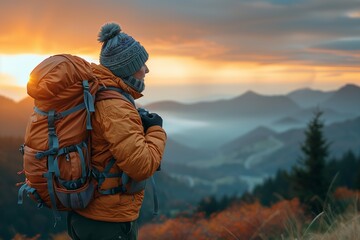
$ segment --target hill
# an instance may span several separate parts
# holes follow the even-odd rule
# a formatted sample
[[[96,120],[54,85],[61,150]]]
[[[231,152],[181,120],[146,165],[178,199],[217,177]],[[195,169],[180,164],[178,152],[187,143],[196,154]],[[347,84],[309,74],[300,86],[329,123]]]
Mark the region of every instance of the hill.
[[[189,117],[197,119],[221,119],[239,117],[243,117],[247,118],[252,117],[271,117],[275,115],[282,116],[295,112],[300,109],[299,106],[290,99],[285,96],[266,96],[258,94],[252,91],[249,91],[235,98],[228,100],[221,100],[209,102],[202,102],[190,104],[182,104],[174,102],[160,102],[146,105],[146,108],[156,112],[163,112],[172,113],[178,116]]]
[[[360,101],[360,87],[356,85],[352,84],[347,84],[338,90],[328,99],[321,105],[326,108],[330,108],[342,113],[346,113],[356,115],[360,115],[360,109],[359,105]]]
[[[31,98],[27,98],[19,102],[16,102],[8,98],[0,96],[0,112],[2,113],[0,119],[0,136],[22,136],[24,135],[27,122],[32,111],[33,104]]]
[[[286,95],[288,97],[298,104],[300,106],[304,108],[310,108],[316,106],[330,98],[334,93],[336,91],[331,91],[327,92],[318,90],[314,90],[309,88],[306,88],[297,90],[291,92]]]
[[[240,169],[245,166],[258,172],[261,171],[265,174],[275,173],[279,168],[288,169],[297,161],[301,155],[300,146],[304,139],[304,128],[293,129],[279,133],[275,133],[266,128],[261,127],[233,141],[226,144],[221,148],[225,158],[225,162],[236,162],[241,165]],[[330,152],[330,156],[335,157],[339,157],[350,149],[357,153],[360,145],[360,117],[324,126],[324,137],[331,143]]]

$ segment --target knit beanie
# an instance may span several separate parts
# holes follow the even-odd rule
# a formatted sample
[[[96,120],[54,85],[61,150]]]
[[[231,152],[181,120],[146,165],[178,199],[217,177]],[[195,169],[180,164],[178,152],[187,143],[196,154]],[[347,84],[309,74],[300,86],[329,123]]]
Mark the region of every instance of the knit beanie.
[[[106,67],[115,75],[121,78],[127,84],[138,92],[142,92],[144,89],[144,84],[143,80],[137,79],[131,76],[135,73],[140,70],[145,63],[148,59],[148,54],[143,46],[133,38],[125,33],[121,32],[121,29],[119,25],[115,23],[108,23],[103,25],[100,31],[98,36],[98,40],[103,43],[100,54],[100,64]]]

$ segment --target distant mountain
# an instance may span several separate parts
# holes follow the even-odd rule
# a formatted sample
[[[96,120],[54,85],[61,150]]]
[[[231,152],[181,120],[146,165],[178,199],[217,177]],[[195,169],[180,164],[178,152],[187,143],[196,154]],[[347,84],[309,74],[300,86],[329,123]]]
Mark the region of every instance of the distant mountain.
[[[360,103],[360,87],[352,84],[348,84],[335,91],[322,91],[309,89],[309,88],[297,90],[283,96],[266,96],[249,91],[237,97],[227,100],[222,100],[207,102],[201,102],[190,104],[184,104],[173,101],[168,101],[158,102],[144,106],[152,111],[161,113],[170,114],[182,118],[210,121],[214,121],[237,118],[244,119],[250,118],[267,119],[273,122],[282,118],[291,118],[296,121],[303,121],[309,119],[316,107],[325,112],[326,117],[329,122],[342,121],[346,119],[353,118],[360,115],[360,108],[357,103]]]
[[[256,116],[264,116],[283,115],[286,113],[296,112],[299,108],[299,106],[286,96],[267,96],[261,95],[251,91],[248,91],[242,95],[229,101],[232,101],[235,110],[239,110],[239,113],[242,114]]]
[[[145,105],[145,109],[146,108],[153,110],[151,109],[163,109],[169,111],[173,111],[182,110],[180,111],[187,109],[191,105],[179,103],[175,101],[159,101],[161,102],[156,102],[151,104]]]
[[[264,140],[265,139],[276,135],[277,133],[268,128],[261,126],[240,137],[228,143],[224,144],[224,146],[220,149],[224,152],[233,152],[238,150],[244,146],[247,146],[252,145]]]
[[[308,88],[304,89],[296,90],[286,95],[300,106],[304,108],[311,108],[318,107],[322,109],[331,109],[338,113],[344,113],[356,118],[360,113],[360,109],[359,105],[360,101],[360,86],[353,84],[348,84],[335,91],[329,91],[327,92],[309,89]]]
[[[286,96],[264,96],[251,91],[249,91],[235,98],[228,100],[221,100],[209,102],[202,102],[191,104],[183,104],[169,101],[150,104],[145,106],[147,108],[157,112],[169,112],[179,116],[188,117],[199,119],[199,118],[208,120],[215,119],[219,119],[239,117],[265,117],[284,116],[300,110],[299,106]]]
[[[16,102],[8,98],[0,96],[0,115],[1,113],[0,122],[0,136],[14,136],[18,137],[24,135],[27,122],[32,111],[33,104],[31,98],[27,98],[19,102]]]
[[[227,155],[227,161],[232,163],[237,162],[242,165],[247,164],[249,170],[252,168],[256,171],[262,170],[263,172],[268,174],[274,172],[280,168],[287,169],[294,165],[301,156],[300,144],[305,140],[304,132],[305,128],[293,129],[280,133],[276,133],[265,128],[261,127],[240,138],[221,147],[223,153]],[[324,130],[324,137],[331,143],[330,148],[330,157],[339,157],[349,150],[353,150],[357,154],[359,154],[360,138],[360,116],[351,120],[347,120],[342,122],[325,125]],[[247,138],[252,140],[246,140]]]
[[[274,124],[277,125],[282,125],[280,126],[287,125],[297,125],[302,123],[302,122],[298,120],[293,117],[285,117],[275,121]]]
[[[29,111],[27,112],[32,112],[34,105],[34,99],[30,97],[27,97],[23,99],[17,103],[22,109],[25,109]]]
[[[358,117],[353,119],[327,125],[324,128],[324,136],[330,144],[329,151],[330,149],[330,157],[340,157],[349,150],[353,150],[355,154],[359,154],[360,138],[360,117]],[[284,143],[283,147],[272,154],[264,158],[264,163],[261,167],[265,169],[273,169],[275,172],[279,167],[289,169],[302,155],[300,148],[301,143],[305,140],[304,132],[305,128],[300,129],[293,129],[280,134],[275,138]]]
[[[328,99],[322,104],[323,107],[330,108],[343,113],[349,113],[356,114],[356,115],[360,114],[360,87],[356,85],[350,84],[348,84],[341,88],[337,91]]]
[[[175,141],[171,138],[168,138],[166,145],[166,147],[163,158],[163,163],[165,164],[169,163],[186,164],[190,162],[196,161],[200,161],[205,160],[211,157],[211,153],[208,151],[203,151],[199,149],[188,147],[179,143]]]
[[[325,101],[331,97],[334,93],[336,91],[331,91],[327,92],[318,90],[314,90],[309,88],[303,88],[305,89],[301,89],[293,91],[286,95],[288,97],[291,99],[300,106],[304,108],[307,108],[314,107]]]
[[[344,121],[344,120],[353,118],[359,115],[355,114],[349,113],[344,113],[338,112],[331,108],[327,108],[319,106],[320,107],[312,107],[304,109],[301,109],[300,111],[288,116],[290,118],[295,119],[304,125],[307,122],[313,117],[314,112],[318,111],[319,110],[323,112],[323,117],[325,121],[325,123],[331,123],[339,121]]]
[[[234,163],[236,162],[246,169],[250,170],[254,164],[261,162],[263,157],[268,155],[271,152],[283,146],[282,142],[276,139],[277,133],[265,127],[261,126],[238,138],[224,145],[220,148],[224,158],[224,163]]]

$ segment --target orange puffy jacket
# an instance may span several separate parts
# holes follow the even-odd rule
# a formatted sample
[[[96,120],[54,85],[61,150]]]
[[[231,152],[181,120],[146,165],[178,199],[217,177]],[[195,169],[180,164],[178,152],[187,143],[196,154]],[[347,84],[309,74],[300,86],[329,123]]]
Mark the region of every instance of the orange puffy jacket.
[[[141,120],[136,108],[129,101],[124,98],[113,98],[95,102],[95,113],[92,118],[92,165],[100,171],[103,171],[109,160],[113,157],[117,160],[110,172],[117,173],[122,170],[131,178],[137,181],[146,179],[153,175],[159,167],[165,147],[166,139],[166,132],[159,126],[153,126],[149,128],[145,135]],[[75,211],[81,215],[91,219],[112,222],[119,222],[132,221],[138,218],[144,195],[144,191],[133,194],[99,195],[89,204],[87,208]],[[115,76],[106,68],[101,65],[91,64],[94,74],[99,81],[99,85],[120,88],[130,94],[136,99],[143,96],[126,85],[121,79]],[[119,178],[107,178],[100,187],[105,190],[119,186]]]

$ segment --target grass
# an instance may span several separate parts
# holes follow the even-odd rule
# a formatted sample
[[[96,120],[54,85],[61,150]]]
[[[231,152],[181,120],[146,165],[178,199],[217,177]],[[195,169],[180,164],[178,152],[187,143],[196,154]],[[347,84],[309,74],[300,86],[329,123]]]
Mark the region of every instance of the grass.
[[[340,189],[338,195],[342,199],[336,199],[332,198],[327,200],[324,204],[324,208],[322,212],[312,219],[309,224],[305,224],[296,220],[289,224],[287,237],[281,236],[281,239],[285,240],[356,240],[360,239],[360,230],[359,193],[357,192],[352,192],[346,189]]]

